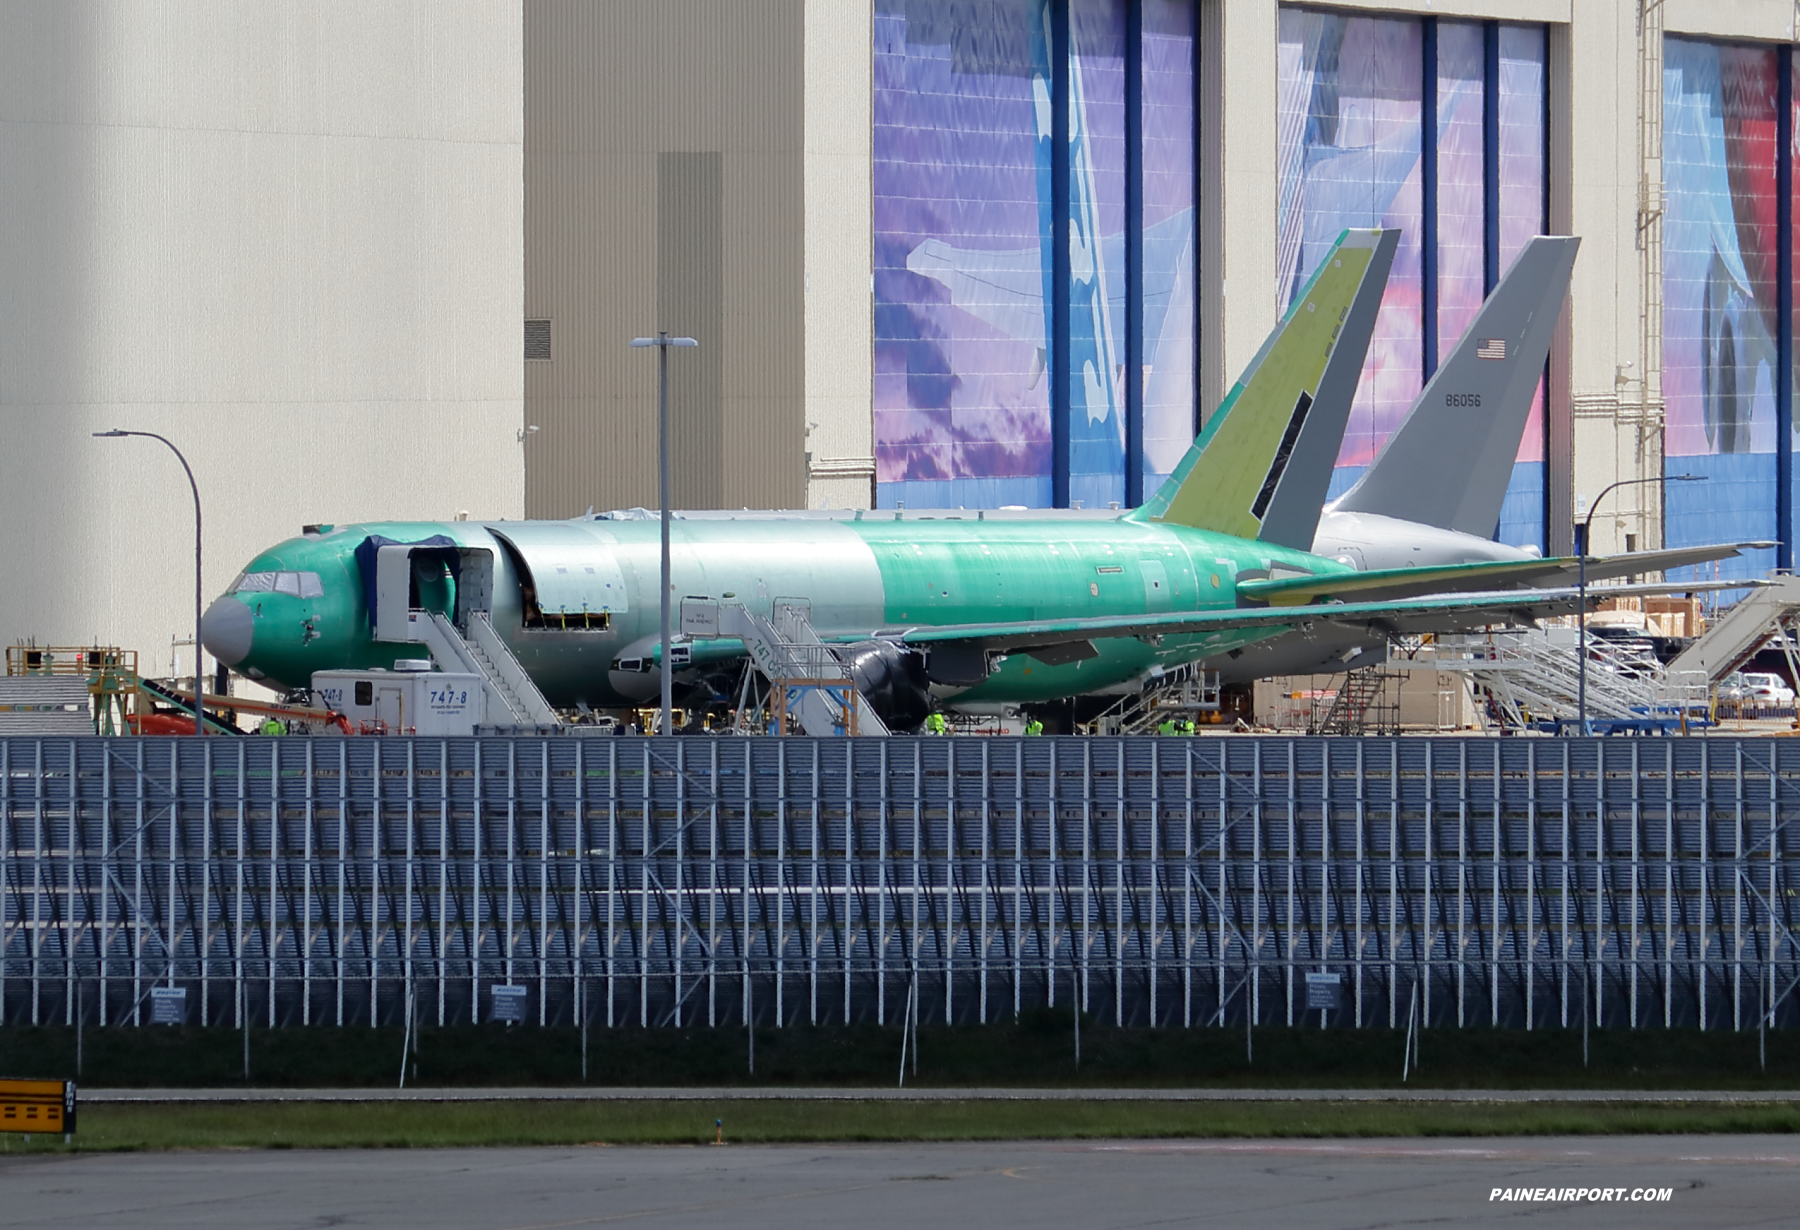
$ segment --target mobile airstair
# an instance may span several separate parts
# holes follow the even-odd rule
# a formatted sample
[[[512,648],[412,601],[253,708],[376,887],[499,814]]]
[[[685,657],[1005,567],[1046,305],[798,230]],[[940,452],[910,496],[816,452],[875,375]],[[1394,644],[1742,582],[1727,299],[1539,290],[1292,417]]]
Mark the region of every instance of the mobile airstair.
[[[1134,735],[1152,733],[1171,718],[1191,720],[1195,715],[1217,713],[1220,709],[1220,680],[1218,672],[1202,670],[1197,664],[1188,663],[1152,676],[1139,691],[1128,693],[1095,718],[1090,727],[1094,733],[1112,735]]]
[[[1576,629],[1547,628],[1481,635],[1439,637],[1406,659],[1391,659],[1390,666],[1462,673],[1491,697],[1501,725],[1521,727],[1579,719],[1582,678],[1579,639]],[[1675,723],[1706,708],[1711,683],[1703,672],[1662,667],[1653,661],[1622,651],[1605,639],[1590,635],[1587,642],[1586,703],[1588,720],[1614,724]]]
[[[1742,667],[1774,635],[1781,634],[1800,614],[1800,577],[1779,574],[1766,585],[1755,589],[1715,620],[1707,632],[1669,663],[1670,672],[1695,671],[1703,673],[1709,682],[1714,683]]]
[[[414,610],[408,613],[409,640],[426,646],[437,665],[444,671],[474,674],[483,680],[485,696],[485,726],[534,729],[559,728],[560,718],[494,628],[486,611],[468,614],[466,636],[442,613]]]
[[[483,714],[477,728],[495,729],[502,733],[560,732],[564,724],[492,624],[488,608],[492,589],[492,559],[487,550],[462,550],[457,617],[413,607],[413,552],[444,550],[428,544],[389,544],[379,546],[375,552],[375,586],[370,596],[376,642],[423,644],[440,670],[478,676],[483,682]]]
[[[768,618],[736,602],[716,606],[716,636],[740,639],[756,669],[769,682],[775,730],[785,732],[791,718],[810,736],[883,736],[891,733],[858,688],[846,667],[812,627],[808,602],[777,599]],[[683,628],[705,627],[714,611],[694,611],[694,603],[683,603]]]
[[[1433,658],[1439,670],[1464,669],[1492,698],[1503,724],[1517,726],[1576,720],[1581,714],[1582,676],[1579,637],[1575,629],[1556,628],[1495,635],[1489,638],[1450,638]],[[1682,714],[1705,708],[1709,688],[1703,676],[1669,671],[1650,660],[1622,651],[1602,638],[1590,635],[1587,644],[1586,701],[1588,719],[1612,723],[1637,723],[1662,719],[1679,722]],[[1457,661],[1455,641],[1460,640],[1467,657]]]

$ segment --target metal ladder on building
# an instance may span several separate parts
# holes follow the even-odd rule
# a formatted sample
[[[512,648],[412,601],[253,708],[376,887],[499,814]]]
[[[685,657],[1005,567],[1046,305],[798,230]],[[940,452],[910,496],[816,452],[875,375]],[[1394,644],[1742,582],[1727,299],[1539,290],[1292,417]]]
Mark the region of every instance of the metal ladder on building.
[[[806,604],[776,601],[771,618],[753,612],[739,603],[723,604],[719,609],[718,633],[741,640],[757,670],[769,681],[778,728],[790,714],[809,736],[883,736],[891,733],[859,690],[844,665],[812,628]]]
[[[440,669],[474,674],[483,679],[487,713],[483,725],[539,728],[560,726],[560,718],[498,634],[486,612],[472,612],[468,617],[467,637],[442,613],[416,610],[409,612],[410,639],[426,645]]]

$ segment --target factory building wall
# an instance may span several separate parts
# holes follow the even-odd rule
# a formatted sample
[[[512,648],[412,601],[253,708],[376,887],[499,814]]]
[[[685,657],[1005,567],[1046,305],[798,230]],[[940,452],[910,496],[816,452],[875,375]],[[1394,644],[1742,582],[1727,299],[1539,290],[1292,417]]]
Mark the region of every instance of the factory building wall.
[[[664,331],[696,337],[700,348],[669,353],[673,503],[678,507],[793,507],[809,500],[808,452],[818,453],[821,487],[812,503],[836,494],[843,505],[868,503],[866,186],[867,105],[868,21],[866,5],[795,0],[633,0],[605,5],[548,0],[526,5],[526,316],[544,340],[525,364],[527,418],[540,429],[525,441],[528,514],[566,518],[586,509],[657,505],[656,352],[627,349],[629,338]]]
[[[807,0],[805,22],[805,372],[807,507],[872,507],[875,475],[871,397],[873,365],[873,292],[872,168],[872,0]]]
[[[210,601],[255,552],[315,521],[521,515],[522,10],[518,0],[398,0],[378,6],[277,0],[227,7],[182,0],[150,6],[98,0],[89,4],[0,6],[0,478],[8,538],[0,564],[0,639],[118,643],[141,651],[145,669],[169,670],[172,637],[192,637],[193,504],[178,462],[155,440],[91,438],[113,427],[164,433],[191,461],[206,513],[204,590]]]
[[[1783,0],[1508,0],[1351,0],[1319,5],[1260,0],[1073,0],[962,5],[945,0],[777,0],[722,6],[533,4],[527,16],[527,312],[553,334],[548,360],[527,363],[529,505],[535,514],[654,502],[654,358],[622,347],[684,296],[718,315],[712,357],[673,355],[677,505],[1132,503],[1154,488],[1266,336],[1315,254],[1342,225],[1399,225],[1406,233],[1339,468],[1340,490],[1373,455],[1525,239],[1538,232],[1581,234],[1585,245],[1497,534],[1567,552],[1573,523],[1614,480],[1702,472],[1707,483],[1613,491],[1593,525],[1596,549],[1771,536],[1791,513],[1791,380],[1791,211],[1793,6]],[[673,188],[670,158],[717,157],[717,250],[680,236],[714,206]],[[1647,206],[1661,241],[1660,267],[1639,241]],[[1728,566],[1752,574],[1780,561],[1769,551]]]
[[[882,503],[1135,504],[1173,468],[1218,392],[1195,385],[1196,355],[1224,305],[1207,318],[1197,277],[1196,153],[1215,157],[1196,90],[1219,107],[1206,79],[1225,67],[1204,50],[1237,17],[1166,0],[1070,0],[1064,5],[997,4],[972,13],[942,0],[880,0],[875,35],[876,451]],[[1339,491],[1364,470],[1522,244],[1547,228],[1548,29],[1542,23],[1459,22],[1280,5],[1252,43],[1275,66],[1274,230],[1253,243],[1272,252],[1273,321],[1344,227],[1390,225],[1404,234],[1339,465]],[[1509,541],[1544,544],[1546,428],[1541,390],[1500,532]]]

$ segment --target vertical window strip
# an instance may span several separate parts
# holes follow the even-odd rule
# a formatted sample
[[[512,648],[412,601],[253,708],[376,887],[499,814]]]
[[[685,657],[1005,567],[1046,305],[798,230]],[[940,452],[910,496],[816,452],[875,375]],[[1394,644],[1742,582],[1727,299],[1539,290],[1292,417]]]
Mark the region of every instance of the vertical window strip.
[[[1438,25],[1438,59],[1433,87],[1437,95],[1438,121],[1436,125],[1438,181],[1436,223],[1438,260],[1435,364],[1453,349],[1477,314],[1485,295],[1485,249],[1488,206],[1485,182],[1484,124],[1486,81],[1483,26],[1479,23],[1440,21]]]
[[[1438,161],[1440,140],[1439,97],[1441,73],[1437,18],[1427,17],[1422,20],[1422,97],[1420,174],[1421,188],[1421,373],[1422,383],[1429,383],[1437,368],[1439,356],[1438,322],[1439,304],[1439,168]]]
[[[1547,89],[1548,32],[1546,26],[1498,24],[1496,32],[1497,80],[1494,92],[1498,143],[1496,162],[1497,199],[1491,203],[1490,228],[1498,243],[1498,271],[1502,276],[1529,238],[1546,232],[1548,224]],[[1547,383],[1540,377],[1532,410],[1520,442],[1515,471],[1499,525],[1499,540],[1514,545],[1535,545],[1547,551]]]
[[[1793,79],[1796,51],[1790,48],[1786,54],[1778,54],[1777,135],[1776,139],[1777,265],[1776,457],[1777,465],[1777,568],[1791,572],[1794,566],[1793,433],[1794,356],[1794,278],[1793,168],[1795,128]]]

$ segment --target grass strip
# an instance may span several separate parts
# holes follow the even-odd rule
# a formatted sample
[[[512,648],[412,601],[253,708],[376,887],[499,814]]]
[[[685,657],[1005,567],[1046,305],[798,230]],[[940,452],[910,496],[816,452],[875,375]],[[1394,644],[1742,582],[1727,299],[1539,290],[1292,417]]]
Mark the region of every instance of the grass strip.
[[[1547,1135],[1710,1133],[1756,1134],[1800,1132],[1800,1108],[1774,1104],[1629,1103],[1396,1103],[986,1102],[949,1100],[929,1102],[792,1101],[697,1103],[599,1101],[555,1102],[188,1104],[167,1105],[99,1104],[83,1107],[77,1142],[65,1147],[59,1138],[0,1137],[0,1154],[188,1149],[389,1148],[622,1144],[701,1145],[713,1141],[715,1119],[723,1118],[727,1143],[1153,1138],[1522,1136]]]

